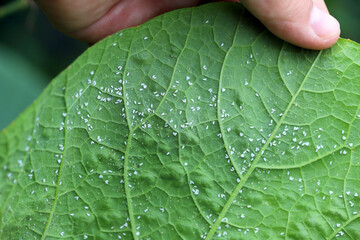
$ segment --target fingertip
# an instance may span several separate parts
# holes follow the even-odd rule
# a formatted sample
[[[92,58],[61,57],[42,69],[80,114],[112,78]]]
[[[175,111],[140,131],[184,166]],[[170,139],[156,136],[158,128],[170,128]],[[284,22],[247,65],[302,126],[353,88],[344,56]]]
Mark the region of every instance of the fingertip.
[[[320,50],[329,48],[335,44],[339,38],[341,31],[339,22],[332,16],[327,12],[326,12],[314,5],[313,6],[310,16],[309,24],[304,24],[300,27],[294,28],[288,32],[289,34],[283,38],[293,44],[305,48],[315,50]]]
[[[300,47],[317,50],[328,48],[337,42],[340,35],[340,25],[338,21],[328,13],[325,3],[321,0],[315,0],[289,1],[276,0],[258,1],[254,1],[244,0],[243,3],[273,34],[286,41]]]
[[[323,43],[325,47],[329,47],[335,43],[339,37],[340,35],[340,25],[338,21],[332,16],[326,12],[323,11],[314,5],[311,12],[310,19],[310,24],[313,31],[319,39],[318,41]]]
[[[305,26],[291,22],[275,21],[270,24],[266,25],[270,31],[278,37],[285,41],[297,46],[300,47],[313,50],[320,50],[325,49],[330,47],[336,43],[340,36],[340,27],[337,32],[330,34],[326,34],[325,28],[318,31],[323,31],[321,36],[317,35],[310,24]]]

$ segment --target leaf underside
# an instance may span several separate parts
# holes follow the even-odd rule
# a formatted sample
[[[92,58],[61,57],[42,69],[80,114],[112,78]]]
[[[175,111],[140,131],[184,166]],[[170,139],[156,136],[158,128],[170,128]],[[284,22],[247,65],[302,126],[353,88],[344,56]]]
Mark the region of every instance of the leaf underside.
[[[320,52],[300,49],[279,40],[268,32],[237,3],[216,3],[195,8],[178,10],[158,17],[139,27],[124,30],[105,39],[89,49],[54,80],[41,95],[13,124],[0,134],[0,239],[282,239],[331,239],[340,236],[344,239],[360,239],[360,214],[360,120],[359,115],[360,93],[360,67],[359,44],[342,39],[332,48]]]

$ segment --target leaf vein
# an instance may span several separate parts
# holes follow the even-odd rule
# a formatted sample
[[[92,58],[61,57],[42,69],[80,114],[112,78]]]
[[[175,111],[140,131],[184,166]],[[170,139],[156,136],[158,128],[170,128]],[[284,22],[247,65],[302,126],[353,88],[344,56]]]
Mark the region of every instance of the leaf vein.
[[[303,81],[298,90],[289,103],[280,120],[273,130],[271,135],[261,149],[259,153],[254,160],[251,166],[235,188],[230,197],[224,206],[217,219],[213,226],[211,228],[205,240],[210,240],[213,236],[220,225],[227,212],[231,206],[236,197],[250,176],[257,166],[257,164],[265,150],[266,150],[272,140],[275,136],[283,121],[287,115],[299,93],[301,92],[304,85],[308,76],[312,70],[320,56],[323,51],[319,51],[318,55],[309,69]]]

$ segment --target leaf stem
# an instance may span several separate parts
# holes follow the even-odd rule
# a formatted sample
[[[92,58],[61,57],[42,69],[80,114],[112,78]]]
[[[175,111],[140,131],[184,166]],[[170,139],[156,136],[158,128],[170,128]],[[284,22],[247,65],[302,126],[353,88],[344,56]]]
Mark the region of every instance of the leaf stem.
[[[1,7],[0,8],[0,19],[4,18],[11,14],[22,10],[28,7],[29,5],[27,0],[15,0]]]

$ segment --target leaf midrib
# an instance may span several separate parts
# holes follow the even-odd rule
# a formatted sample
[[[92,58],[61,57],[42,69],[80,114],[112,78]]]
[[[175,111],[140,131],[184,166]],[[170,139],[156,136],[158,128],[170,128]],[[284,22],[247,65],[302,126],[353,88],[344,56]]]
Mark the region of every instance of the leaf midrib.
[[[303,81],[299,87],[298,91],[295,94],[290,101],[282,116],[272,132],[272,133],[266,142],[263,146],[254,160],[251,166],[235,188],[231,194],[228,200],[225,204],[216,221],[211,227],[211,228],[207,235],[206,240],[210,240],[211,239],[222,222],[222,220],[225,216],[238,194],[252,173],[257,167],[257,164],[270,143],[274,138],[278,130],[282,124],[297,97],[301,91],[309,75],[316,63],[322,53],[320,50],[317,56],[305,76]],[[280,54],[278,59],[280,59]],[[221,81],[222,79],[218,80]]]
[[[136,240],[138,237],[136,234],[135,220],[134,215],[132,208],[132,201],[130,195],[129,183],[128,174],[128,165],[129,159],[128,155],[129,153],[133,134],[141,125],[143,123],[155,116],[157,116],[157,111],[165,101],[170,90],[173,82],[176,71],[177,65],[178,67],[180,57],[186,48],[188,41],[189,37],[189,33],[191,30],[191,24],[192,20],[193,8],[191,8],[189,29],[185,41],[184,45],[179,54],[175,63],[173,72],[164,96],[161,100],[156,108],[153,113],[149,114],[148,116],[143,119],[143,121],[137,124],[131,129],[131,123],[130,116],[128,113],[128,108],[126,104],[127,102],[126,97],[123,98],[125,112],[129,129],[129,135],[127,140],[125,152],[124,167],[124,185],[127,203],[129,216],[131,225],[133,238]],[[123,72],[123,95],[124,97],[126,92],[125,81],[125,74],[127,66],[127,60]],[[130,53],[131,46],[130,44],[129,49]]]
[[[240,171],[235,163],[235,161],[232,157],[232,156],[229,152],[228,146],[229,146],[225,137],[223,126],[221,119],[221,115],[220,102],[218,102],[217,103],[217,120],[219,124],[220,132],[222,136],[221,138],[224,144],[226,153],[227,153],[231,163],[233,166],[238,176],[241,177]],[[223,61],[222,67],[220,72],[219,81],[218,94],[217,94],[219,101],[220,101],[220,98],[222,90],[222,83],[221,79],[223,79],[223,71],[226,60],[228,57],[230,53],[232,48],[234,47],[235,41],[239,27],[241,23],[241,19],[243,18],[244,10],[239,18],[238,22],[234,35],[233,39],[232,44],[226,54]]]
[[[129,49],[126,61],[123,72],[122,79],[123,98],[124,108],[127,123],[129,130],[128,137],[126,143],[124,159],[124,185],[125,195],[130,222],[131,228],[131,232],[134,240],[138,239],[137,238],[135,224],[135,220],[131,202],[129,185],[128,174],[128,160],[129,148],[131,145],[132,135],[134,131],[134,130],[131,129],[131,123],[130,116],[128,111],[126,95],[125,81],[126,83],[125,76],[128,62],[130,57],[130,53],[134,39],[134,35],[135,35],[138,29],[139,28],[135,28],[135,30],[132,36],[132,38],[128,49]]]
[[[44,230],[41,237],[41,240],[45,240],[47,232],[49,230],[56,207],[58,198],[60,197],[59,192],[60,184],[62,175],[62,171],[63,167],[66,157],[66,149],[67,143],[66,145],[68,135],[67,124],[67,120],[70,109],[73,107],[78,100],[74,101],[73,104],[68,107],[66,102],[66,98],[67,86],[65,87],[64,98],[64,104],[66,111],[67,115],[65,116],[64,123],[64,145],[63,158],[60,164],[58,175],[58,179],[55,188],[56,186],[55,192],[53,205],[50,211],[48,220],[46,222]],[[106,48],[104,48],[99,64],[95,70],[94,71],[95,74],[98,71],[100,64],[102,61],[106,51]],[[68,76],[67,78],[66,85],[68,85]],[[88,89],[88,85],[84,92]]]

